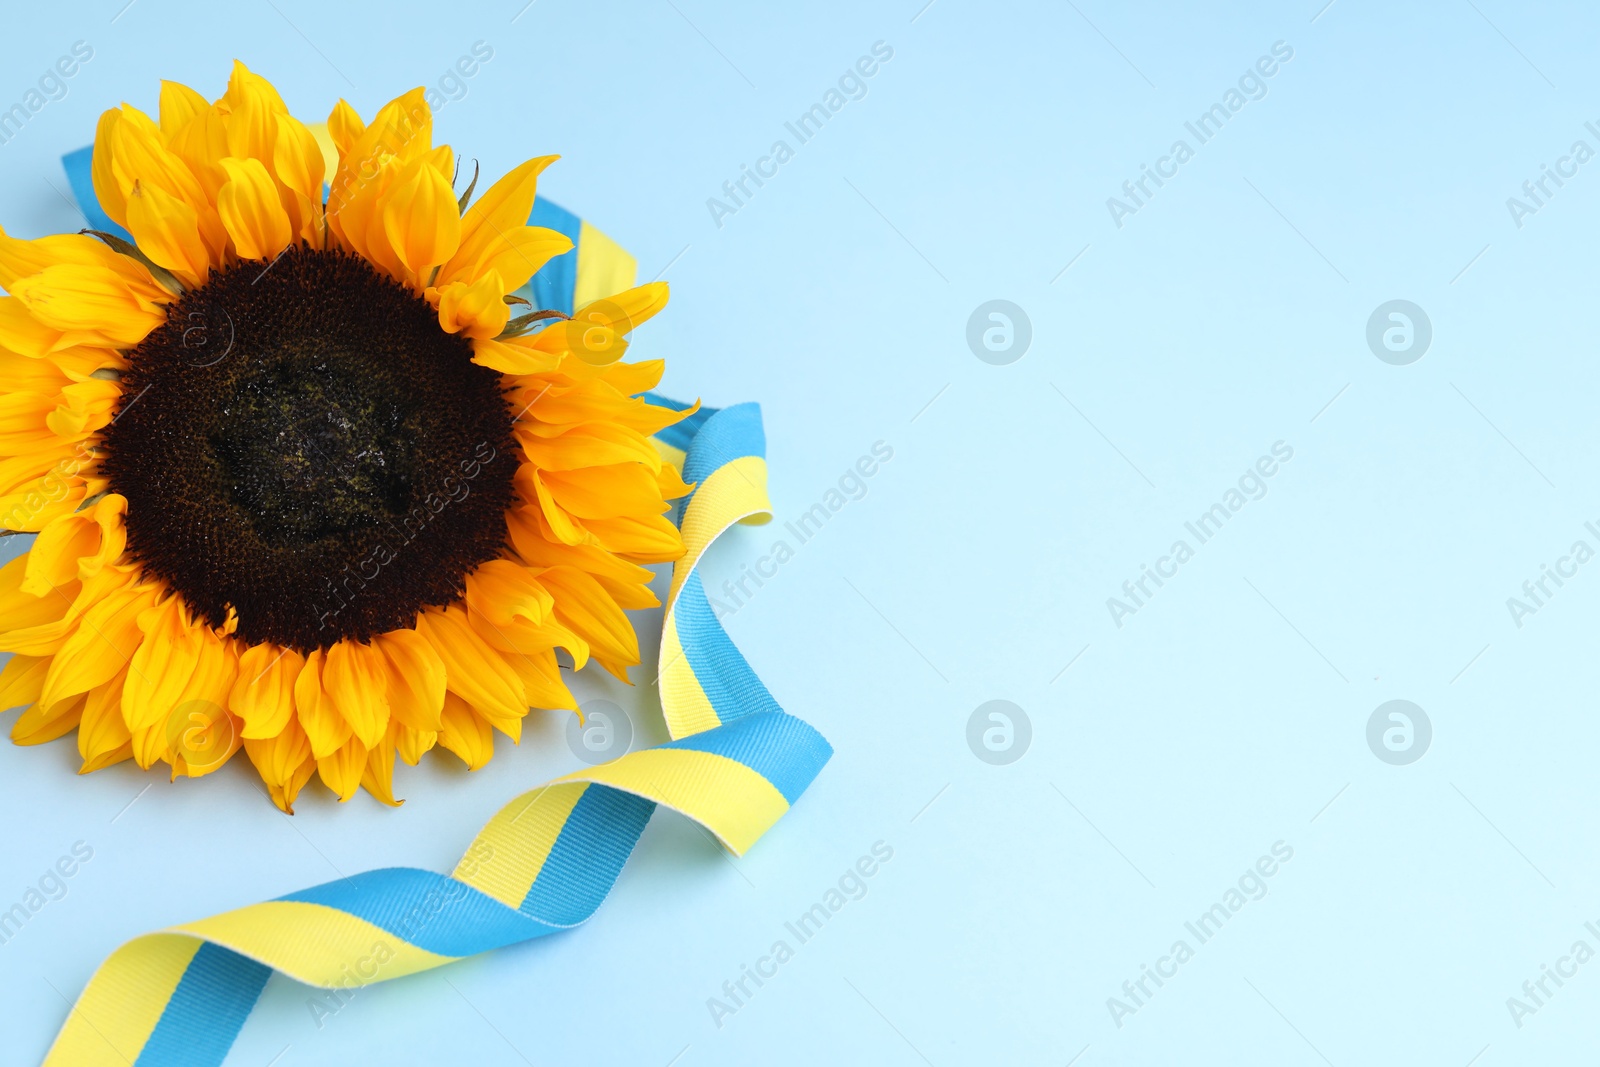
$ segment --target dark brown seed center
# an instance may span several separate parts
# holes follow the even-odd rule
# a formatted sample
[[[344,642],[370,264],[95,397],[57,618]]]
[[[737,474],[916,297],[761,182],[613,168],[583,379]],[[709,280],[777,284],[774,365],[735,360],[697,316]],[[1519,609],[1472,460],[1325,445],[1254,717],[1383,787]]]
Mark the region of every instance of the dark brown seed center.
[[[512,419],[497,372],[473,364],[470,341],[443,332],[427,303],[356,256],[296,247],[272,263],[248,261],[217,273],[169,307],[168,320],[131,353],[118,415],[104,435],[103,469],[114,491],[128,497],[129,552],[147,571],[165,580],[211,625],[221,625],[231,605],[239,614],[238,636],[249,642],[271,641],[304,651],[412,625],[418,609],[459,598],[466,574],[502,551],[513,490]]]

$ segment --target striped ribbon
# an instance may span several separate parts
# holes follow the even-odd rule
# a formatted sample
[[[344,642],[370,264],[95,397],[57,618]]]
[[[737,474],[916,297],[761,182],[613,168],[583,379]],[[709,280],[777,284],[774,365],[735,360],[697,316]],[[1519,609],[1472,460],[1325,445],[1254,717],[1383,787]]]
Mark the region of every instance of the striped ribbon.
[[[672,741],[558,778],[511,801],[486,824],[451,875],[401,867],[375,870],[140,937],[120,947],[102,964],[74,1005],[45,1061],[46,1065],[221,1065],[273,969],[311,986],[344,991],[437,967],[461,958],[574,927],[589,918],[609,892],[658,804],[676,810],[702,825],[740,856],[788,810],[832,755],[831,747],[811,726],[782,711],[717,621],[695,568],[711,542],[735,524],[769,521],[764,440],[758,405],[742,404],[719,410],[703,408],[655,439],[663,455],[679,464],[695,491],[674,509],[688,551],[673,569],[660,654],[660,697]],[[529,222],[567,231],[578,247],[542,270],[531,285],[539,306],[564,310],[633,284],[634,261],[602,233],[546,201],[539,201]],[[89,161],[86,151],[64,160],[85,212],[100,230],[98,205],[78,185]],[[681,409],[685,406],[650,394],[651,402]]]

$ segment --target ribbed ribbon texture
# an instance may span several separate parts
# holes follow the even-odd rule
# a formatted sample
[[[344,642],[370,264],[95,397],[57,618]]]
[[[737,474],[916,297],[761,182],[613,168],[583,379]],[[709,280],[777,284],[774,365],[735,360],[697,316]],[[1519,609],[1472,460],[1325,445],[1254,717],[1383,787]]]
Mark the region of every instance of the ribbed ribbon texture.
[[[713,613],[695,568],[709,545],[734,524],[769,521],[764,438],[758,406],[743,404],[719,410],[704,408],[661,434],[656,444],[696,488],[674,511],[688,551],[673,569],[660,656],[660,697],[671,741],[554,780],[511,801],[484,826],[451,875],[401,867],[375,870],[137,938],[116,950],[97,970],[68,1016],[45,1061],[48,1067],[221,1065],[273,969],[311,986],[347,990],[444,965],[458,959],[571,928],[586,921],[605,899],[658,804],[698,821],[735,854],[742,854],[783,815],[814,779],[833,752],[820,733],[779,708]],[[601,235],[575,220],[570,227],[583,242],[538,295],[567,309],[593,272],[632,273],[632,262]],[[87,169],[87,159],[67,158],[69,174]],[[651,402],[683,409],[683,405],[651,395]],[[542,202],[534,216],[561,210]],[[93,215],[93,198],[79,194]]]

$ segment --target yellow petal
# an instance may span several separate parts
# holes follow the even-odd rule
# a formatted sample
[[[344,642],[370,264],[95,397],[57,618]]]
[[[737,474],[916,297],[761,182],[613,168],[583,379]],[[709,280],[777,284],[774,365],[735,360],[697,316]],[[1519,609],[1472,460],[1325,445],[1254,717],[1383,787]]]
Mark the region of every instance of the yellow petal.
[[[141,768],[147,768],[167,754],[166,726],[169,715],[175,710],[200,658],[199,629],[190,625],[179,599],[175,596],[142,612],[137,622],[144,638],[130,658],[129,675],[124,685],[122,700],[123,715],[134,737],[135,757]]]
[[[170,140],[196,117],[208,109],[210,105],[206,99],[193,89],[176,82],[162,80],[159,101],[159,121],[161,132]]]
[[[64,440],[80,439],[102,428],[112,420],[114,410],[122,395],[121,385],[116,382],[92,379],[73,383],[61,389],[57,405],[45,418],[47,428]]]
[[[190,616],[179,597],[174,596],[144,613],[139,622],[146,638],[133,655],[123,689],[122,710],[132,735],[135,760],[146,769],[158,758],[171,763],[174,775],[200,776],[221,767],[239,747],[240,724],[225,709],[237,673],[238,657],[233,645]]]
[[[427,731],[415,729],[395,719],[391,724],[397,754],[410,765],[415,766],[420,762],[421,757],[434,747],[438,738],[438,731]]]
[[[139,109],[124,104],[121,109],[111,112],[114,117],[107,129],[111,169],[121,197],[129,196],[135,182],[158,188],[198,209],[207,202],[201,185],[183,159],[167,147],[166,139],[153,121]],[[102,147],[97,143],[95,155],[99,156]]]
[[[245,740],[273,738],[285,731],[294,722],[296,730],[300,729],[295,719],[294,687],[305,660],[297,651],[270,644],[258,644],[250,647],[240,654],[239,674],[230,693],[229,708],[243,720],[242,736]]]
[[[572,545],[580,544],[590,539],[590,533],[557,503],[541,477],[541,473],[528,464],[522,464],[514,475],[514,484],[524,499],[536,502],[553,538],[562,543]]]
[[[519,338],[502,341],[479,338],[474,341],[474,363],[511,375],[535,374],[555,369],[561,361],[561,355],[534,349]]]
[[[46,524],[36,538],[27,555],[27,576],[21,584],[21,590],[42,597],[53,589],[78,576],[78,560],[95,552],[99,546],[100,529],[89,515],[78,513],[59,517]]]
[[[573,245],[567,236],[551,229],[523,225],[510,227],[493,242],[482,256],[469,268],[458,272],[457,279],[470,282],[497,273],[503,280],[506,292],[512,292],[522,287],[550,260],[571,250]]]
[[[241,108],[252,98],[259,99],[270,111],[285,112],[287,107],[281,96],[269,80],[251,71],[243,62],[236,59],[230,73],[229,85],[221,101],[235,111]]]
[[[654,473],[665,466],[658,451],[644,435],[611,422],[595,422],[566,427],[558,436],[546,437],[528,432],[516,432],[515,436],[529,462],[542,470],[562,471],[627,462],[641,463]]]
[[[615,363],[626,352],[625,336],[663,309],[669,300],[669,288],[666,282],[653,282],[611,297],[595,301],[577,310],[569,321],[556,323],[541,333],[536,342],[540,347],[571,352],[587,363],[600,366]]]
[[[80,696],[52,706],[36,704],[23,712],[13,725],[10,736],[14,743],[21,745],[36,745],[57,739],[78,726],[84,706],[84,699]]]
[[[428,269],[449,259],[459,247],[461,222],[455,194],[448,180],[437,171],[425,155],[410,162],[399,175],[386,200],[382,214],[384,233],[399,262],[417,278],[424,278]]]
[[[39,699],[51,658],[12,655],[0,671],[0,711],[35,703]]]
[[[243,744],[240,737],[242,723],[225,708],[226,693],[232,681],[231,667],[236,667],[237,657],[213,635],[209,635],[202,664],[193,688],[175,711],[168,726],[169,754],[174,779],[179,776],[200,777],[214,772],[226,764]],[[202,691],[208,695],[193,695]]]
[[[378,745],[387,732],[390,713],[386,688],[387,665],[381,653],[372,646],[343,639],[326,651],[322,674],[323,697],[342,716],[364,748],[370,749]]]
[[[90,773],[132,757],[131,734],[121,714],[121,694],[126,675],[125,669],[110,680],[95,687],[88,692],[78,734],[78,748],[83,761],[79,774]]]
[[[205,280],[212,265],[210,252],[201,234],[198,212],[187,203],[156,188],[136,182],[129,196],[127,208],[127,227],[141,250],[154,262],[170,271],[186,286],[195,287]]]
[[[533,706],[548,709],[578,710],[578,704],[563,680],[561,667],[553,650],[540,653],[528,653],[508,660],[522,679],[528,699]]]
[[[48,396],[54,394],[74,379],[56,358],[32,358],[0,348],[0,398],[7,393],[29,393]],[[74,356],[72,362],[75,370],[79,364],[78,357]],[[0,244],[4,244],[5,238],[0,235]]]
[[[671,562],[683,556],[684,548],[679,529],[664,516],[619,516],[612,518],[583,520],[585,527],[601,545],[618,554],[635,562],[652,563]]]
[[[562,509],[581,519],[614,517],[619,515],[636,516],[664,513],[668,507],[659,495],[659,485],[653,472],[642,463],[623,463],[560,471],[540,471],[539,477]]]
[[[352,738],[334,752],[324,757],[319,757],[316,762],[318,775],[326,786],[338,795],[341,801],[348,801],[357,792],[367,765],[367,751],[357,738]]]
[[[219,192],[217,207],[223,223],[242,259],[271,259],[288,245],[293,235],[289,218],[280,201],[275,184],[260,159],[224,159],[221,163],[229,178]]]
[[[353,107],[341,98],[327,119],[327,129],[332,140],[341,156],[347,155],[355,142],[361,135],[365,128],[365,124]]]
[[[298,720],[309,738],[313,756],[319,759],[330,756],[350,739],[352,732],[349,724],[334,708],[324,693],[321,676],[324,654],[319,648],[308,654],[295,683],[294,693]]]
[[[432,119],[423,89],[418,87],[385,105],[370,125],[356,129],[359,120],[350,109],[341,105],[330,117],[330,133],[341,148],[340,164],[331,182],[327,203],[329,229],[347,245],[393,272],[398,265],[391,262],[387,247],[381,252],[369,247],[368,226],[374,220],[377,202],[387,183],[408,162],[431,149]],[[377,237],[382,237],[382,219],[377,217]]]
[[[286,199],[292,202],[291,223],[298,237],[319,248],[321,243],[324,163],[323,155],[314,135],[306,126],[286,113],[275,116],[276,134],[272,158],[274,175],[290,194]]]
[[[103,343],[104,339],[96,335],[82,335],[78,338],[70,338],[66,331],[53,328],[36,319],[25,304],[15,297],[0,298],[0,346],[33,358],[44,358],[54,351],[64,349],[82,339]]]
[[[352,173],[344,173],[334,181],[347,181],[346,197],[337,200],[331,191],[326,212],[328,229],[338,245],[357,253],[394,278],[405,279],[406,273],[384,233],[382,211],[387,196],[404,164],[396,157],[384,154],[372,160],[358,177]]]
[[[505,288],[498,273],[491,271],[471,285],[461,282],[454,282],[438,290],[439,321],[442,328],[449,333],[461,333],[476,339],[492,339],[504,330],[510,318],[510,308],[503,299],[509,290]]]
[[[119,109],[111,109],[102,113],[97,125],[94,147],[91,158],[91,177],[96,197],[103,211],[119,225],[125,225],[126,211],[126,197],[113,172],[111,136],[113,130],[122,118]]]
[[[214,260],[224,254],[227,237],[212,201],[223,176],[215,162],[222,119],[216,108],[207,108],[179,132],[176,144],[172,146],[150,118],[136,108],[126,105],[110,114],[103,144],[98,138],[93,162],[98,167],[102,153],[108,158],[109,180],[116,188],[119,213],[111,216],[126,227],[127,202],[135,184],[158,190],[188,205],[197,215],[198,227]]]
[[[171,137],[169,147],[191,170],[210,203],[214,205],[217,193],[228,177],[220,162],[231,155],[228,142],[228,115],[222,107],[213,105],[203,109]],[[202,232],[213,255],[219,256],[225,251],[226,237],[213,206],[202,211]]]
[[[126,531],[122,521],[127,499],[116,494],[103,498],[89,511],[60,517],[47,524],[40,532],[28,554],[27,576],[21,584],[22,591],[41,596],[75,579],[90,577],[121,556],[126,540]]]
[[[387,687],[392,715],[396,721],[422,733],[437,733],[446,686],[446,670],[443,662],[428,640],[415,630],[397,630],[379,636],[374,643],[384,654],[388,667]]]
[[[103,268],[59,263],[14,284],[12,293],[38,321],[52,328],[77,334],[112,347],[134,347],[166,319],[164,312],[155,299],[161,291],[155,288],[143,292],[132,289],[115,274]]]
[[[460,248],[440,272],[440,283],[476,280],[476,275],[468,276],[495,246],[504,242],[504,235],[514,230],[526,227],[536,197],[537,179],[541,172],[559,157],[548,156],[532,159],[516,167],[483,193],[462,218]],[[511,288],[521,287],[521,281]]]
[[[493,623],[479,611],[469,610],[467,614],[469,625],[486,645],[500,652],[507,665],[523,680],[526,694],[526,667],[523,661],[526,657],[546,654],[558,647],[568,649],[574,659],[574,669],[582,669],[589,659],[586,642],[557,620],[553,612],[549,618],[538,624],[533,624],[519,618],[500,625]],[[533,702],[531,694],[527,694],[531,706]]]
[[[366,126],[352,144],[351,152],[357,164],[381,154],[387,154],[406,162],[432,151],[432,114],[423,87],[416,87],[384,105],[378,112],[370,125]]]
[[[132,758],[132,747],[131,742],[125,742],[119,746],[102,751],[92,758],[85,759],[78,771],[79,775],[91,773],[128,760]],[[82,725],[80,721],[80,738],[82,735]]]
[[[663,463],[657,470],[658,493],[663,500],[677,500],[690,494],[695,487],[684,481],[676,465],[672,463]]]
[[[84,266],[104,265],[105,259],[99,250],[105,247],[99,240],[88,235],[74,234],[51,235],[31,240],[11,237],[0,228],[0,286],[10,290],[16,280],[36,274],[50,266],[62,263],[71,263]]]
[[[93,446],[82,441],[68,449],[62,442],[29,454],[0,458],[0,528],[21,531],[36,531],[53,518],[75,511],[89,494],[87,476],[92,472]]]
[[[620,606],[629,609],[641,609],[659,606],[659,602],[648,587],[654,576],[651,570],[619,558],[597,544],[565,545],[550,541],[540,536],[536,522],[531,522],[527,509],[517,508],[507,512],[508,528],[514,548],[523,561],[533,567],[569,566],[582,570],[596,578]]]
[[[556,618],[588,642],[592,655],[621,679],[627,681],[625,667],[639,663],[639,649],[636,631],[625,613],[616,604],[594,578],[574,568],[551,568],[539,576],[554,594]]]
[[[140,617],[154,604],[156,586],[129,584],[85,607],[82,620],[52,659],[43,692],[45,699],[53,701],[91,690],[126,672],[145,637],[139,626]]]
[[[520,679],[506,663],[504,657],[481,640],[466,622],[464,610],[458,605],[443,611],[429,609],[419,616],[418,628],[434,647],[445,666],[448,691],[458,695],[474,706],[503,718],[520,718],[527,713],[528,707]]]
[[[441,730],[438,736],[438,743],[461,758],[471,770],[481,769],[493,755],[493,733],[488,721],[475,714],[465,701],[451,692],[446,697],[443,709]]]
[[[47,425],[47,417],[56,407],[57,397],[30,393],[18,392],[0,396],[0,448],[13,455],[24,454],[47,449],[54,435]]]
[[[293,803],[298,793],[308,780],[316,767],[309,740],[297,720],[290,718],[282,731],[271,738],[257,739],[246,738],[243,742],[247,755],[265,784],[274,803],[286,813],[293,814]]]
[[[108,565],[118,562],[126,546],[126,530],[124,518],[127,508],[127,499],[119,494],[109,493],[104,496],[90,509],[89,514],[99,530],[100,539],[94,553],[79,558],[78,577],[86,581],[98,574]]]
[[[229,111],[227,127],[230,155],[240,159],[271,160],[275,131],[274,115],[288,112],[284,101],[268,81],[250,70],[236,59],[225,96],[220,101]]]
[[[470,609],[481,613],[495,626],[511,625],[518,617],[536,625],[544,621],[555,606],[555,599],[531,570],[512,561],[501,559],[486,562],[466,577],[466,599]]]
[[[393,797],[393,767],[396,748],[392,733],[396,727],[391,727],[390,736],[367,753],[367,761],[361,777],[361,785],[371,795],[388,806],[398,807],[402,802]]]
[[[80,585],[74,582],[51,591],[47,596],[39,597],[22,591],[20,586],[26,575],[27,560],[25,556],[13,560],[0,569],[0,649],[27,655],[54,655],[76,627],[79,615],[73,611],[73,600],[78,596]]]

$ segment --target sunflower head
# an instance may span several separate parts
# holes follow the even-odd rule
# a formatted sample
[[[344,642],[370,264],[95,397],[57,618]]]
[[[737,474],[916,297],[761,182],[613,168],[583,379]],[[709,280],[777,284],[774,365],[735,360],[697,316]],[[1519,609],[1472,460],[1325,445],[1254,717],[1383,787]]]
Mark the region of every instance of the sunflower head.
[[[654,606],[649,565],[683,553],[667,504],[689,490],[650,438],[687,414],[647,403],[662,364],[622,362],[628,332],[666,305],[664,283],[628,289],[566,313],[517,296],[546,262],[573,249],[563,233],[528,224],[547,156],[527,161],[477,195],[477,171],[460,193],[455,153],[432,143],[431,113],[420,88],[385,105],[369,125],[343,100],[316,129],[295,119],[267,80],[236,63],[225,94],[213,103],[181,84],[162,83],[158,120],[126,104],[101,116],[93,149],[93,185],[101,207],[133,240],[91,231],[29,241],[0,237],[0,437],[0,529],[38,534],[29,551],[0,570],[0,706],[27,705],[11,736],[28,745],[76,731],[85,773],[129,759],[194,777],[219,768],[242,747],[275,803],[287,811],[313,772],[343,800],[361,788],[392,805],[394,755],[412,764],[439,744],[476,769],[490,758],[496,729],[516,741],[529,706],[577,710],[560,670],[595,661],[622,680],[640,652],[625,610]]]

